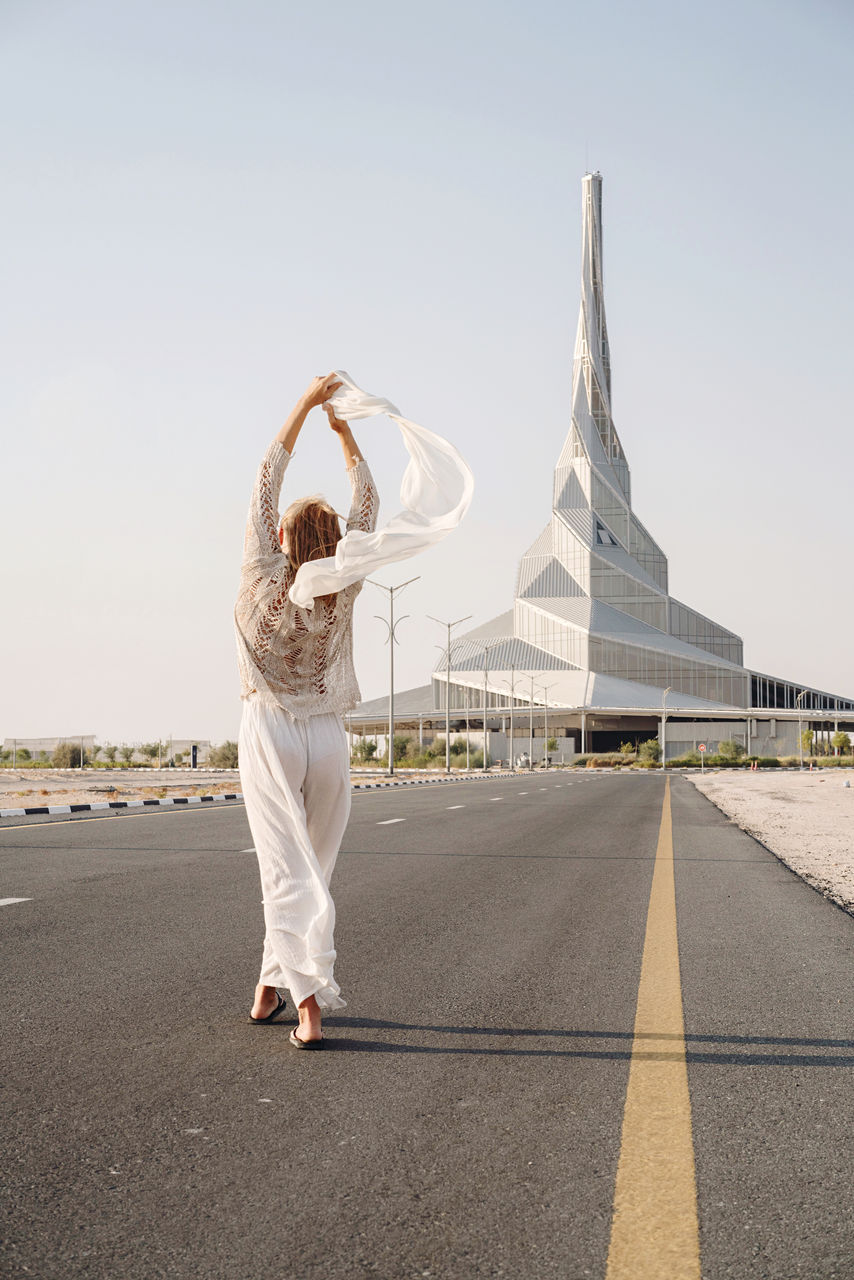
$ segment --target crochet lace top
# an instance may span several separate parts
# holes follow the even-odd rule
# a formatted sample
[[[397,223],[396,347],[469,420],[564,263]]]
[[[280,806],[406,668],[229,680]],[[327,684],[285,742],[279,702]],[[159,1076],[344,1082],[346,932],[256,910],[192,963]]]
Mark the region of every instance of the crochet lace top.
[[[248,516],[239,590],[234,614],[242,699],[255,692],[265,701],[274,701],[299,719],[330,712],[344,713],[361,701],[352,655],[352,608],[363,582],[359,581],[332,595],[317,598],[311,611],[294,605],[287,595],[296,575],[286,552],[280,547],[278,503],[283,477],[291,456],[275,439],[268,449],[257,474]],[[371,532],[375,527],[379,505],[377,491],[365,460],[348,470],[354,493],[346,528]]]

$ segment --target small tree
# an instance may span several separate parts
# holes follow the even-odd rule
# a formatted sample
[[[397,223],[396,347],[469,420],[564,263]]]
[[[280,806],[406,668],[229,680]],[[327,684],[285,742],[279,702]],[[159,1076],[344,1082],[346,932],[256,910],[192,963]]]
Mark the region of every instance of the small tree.
[[[547,739],[546,746],[546,750],[550,753],[556,752],[558,748],[558,742],[557,738],[552,736]]]
[[[79,768],[81,764],[81,749],[79,744],[68,742],[62,742],[55,748],[52,758],[53,766],[57,768]],[[88,762],[84,754],[84,763]]]
[[[718,754],[724,761],[734,762],[738,760],[746,754],[746,749],[741,743],[732,739],[721,741],[718,746]]]
[[[846,755],[850,753],[851,747],[851,742],[848,733],[844,731],[838,730],[833,735],[831,739],[831,744],[837,755]]]
[[[129,746],[125,744],[119,748],[119,753],[125,764],[130,764],[135,753],[135,749],[133,746]]]
[[[661,745],[658,738],[651,738],[640,744],[638,752],[640,760],[647,762],[656,762],[661,760]]]
[[[812,754],[812,750],[814,738],[814,731],[808,728],[802,731],[800,738],[801,746],[806,754]]]
[[[396,764],[401,761],[406,757],[411,740],[409,736],[394,735],[394,758]]]
[[[138,751],[151,763],[158,754],[159,750],[159,745],[155,742],[150,742],[139,745]]]
[[[103,752],[110,765],[114,765],[117,753],[117,746],[108,743],[103,749]]]
[[[357,740],[353,749],[353,758],[356,762],[363,763],[368,763],[376,757],[377,745],[375,741],[364,737]]]
[[[93,744],[91,751],[91,759],[94,763],[96,761],[98,756],[102,751],[102,747],[98,744]]]
[[[635,746],[630,742],[622,742],[619,749],[621,754],[626,755],[635,753]]]
[[[234,769],[238,768],[238,747],[236,742],[228,740],[219,746],[212,748],[209,758],[209,762],[213,767]]]

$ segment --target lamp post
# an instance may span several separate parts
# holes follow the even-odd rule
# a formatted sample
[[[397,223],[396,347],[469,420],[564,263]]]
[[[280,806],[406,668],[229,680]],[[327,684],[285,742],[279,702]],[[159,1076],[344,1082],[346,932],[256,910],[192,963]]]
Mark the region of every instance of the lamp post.
[[[802,713],[802,701],[807,691],[803,689],[796,699],[796,706],[798,714],[798,729],[800,770],[804,770],[803,751]]]
[[[388,627],[388,641],[390,652],[389,677],[390,681],[389,690],[389,726],[388,749],[388,773],[391,777],[394,772],[394,646],[397,642],[395,634],[396,625],[409,615],[403,615],[396,624],[394,617],[394,597],[396,592],[400,592],[413,582],[419,579],[420,574],[401,584],[389,587],[370,579],[366,580],[386,592],[389,598],[389,619],[385,619],[380,615],[374,615]]]
[[[662,700],[662,768],[666,771],[666,703],[667,695],[672,691],[672,687],[668,687],[663,691]]]
[[[544,760],[545,768],[549,769],[548,732],[548,695],[550,691],[559,682],[553,682],[547,686],[539,686],[541,692],[544,696]]]
[[[526,673],[530,681],[529,706],[529,767],[533,770],[533,744],[534,740],[533,719],[534,689],[534,675],[531,673]]]
[[[450,710],[451,688],[450,676],[451,670],[451,632],[453,628],[470,619],[474,615],[470,615],[452,622],[447,622],[437,619],[431,615],[426,615],[433,621],[447,628],[446,671],[446,773],[450,775]]]
[[[482,771],[485,772],[487,768],[487,735],[488,689],[487,684],[489,651],[499,645],[501,640],[490,643],[485,641],[484,648],[484,666],[483,670],[484,674],[483,693],[483,752]]]
[[[513,752],[514,748],[514,714],[515,692],[515,675],[516,671],[515,664],[510,664],[511,680],[502,682],[510,691],[509,737],[510,739],[509,756],[509,762],[511,771],[515,769],[514,756]]]

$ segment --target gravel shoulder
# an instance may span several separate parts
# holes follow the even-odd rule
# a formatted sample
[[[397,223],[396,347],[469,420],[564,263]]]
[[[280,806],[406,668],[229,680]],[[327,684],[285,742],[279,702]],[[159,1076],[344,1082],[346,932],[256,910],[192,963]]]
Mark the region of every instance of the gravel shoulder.
[[[849,912],[854,914],[854,770],[834,770],[818,773],[716,773],[689,777],[696,787],[742,829],[758,840],[808,883]]]

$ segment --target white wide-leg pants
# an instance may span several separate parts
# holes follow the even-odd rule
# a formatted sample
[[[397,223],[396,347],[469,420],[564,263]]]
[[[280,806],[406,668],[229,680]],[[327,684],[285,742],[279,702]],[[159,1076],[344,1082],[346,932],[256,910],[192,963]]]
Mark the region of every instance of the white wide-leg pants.
[[[333,976],[335,908],[328,887],[349,815],[351,799],[347,739],[341,717],[333,712],[298,721],[282,708],[251,696],[244,701],[239,738],[239,762],[242,791],[260,870],[266,928],[260,983],[289,990],[296,1006],[313,994],[322,1010],[346,1007]]]

